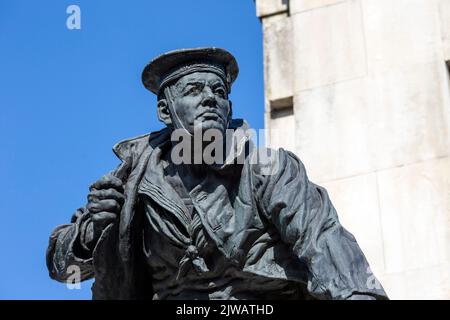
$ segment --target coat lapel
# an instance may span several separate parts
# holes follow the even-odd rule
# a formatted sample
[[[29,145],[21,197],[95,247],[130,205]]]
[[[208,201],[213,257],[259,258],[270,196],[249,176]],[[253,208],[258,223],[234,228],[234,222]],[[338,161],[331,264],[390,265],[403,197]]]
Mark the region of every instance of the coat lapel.
[[[160,148],[156,148],[153,152],[149,160],[149,164],[147,167],[146,172],[140,184],[138,192],[148,196],[164,209],[175,215],[180,222],[185,225],[189,224],[189,213],[182,200],[173,188],[166,180],[164,177],[164,168],[161,159],[162,150]]]

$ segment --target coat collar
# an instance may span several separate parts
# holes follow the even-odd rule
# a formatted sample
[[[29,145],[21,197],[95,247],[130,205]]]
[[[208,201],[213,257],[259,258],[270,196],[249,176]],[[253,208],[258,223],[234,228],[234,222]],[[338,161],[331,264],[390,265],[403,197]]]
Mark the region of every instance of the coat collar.
[[[149,147],[153,149],[162,143],[166,141],[170,140],[170,130],[166,128],[161,129],[161,130],[146,134],[126,139],[119,142],[113,146],[113,151],[117,157],[123,161],[131,158],[133,159],[140,155],[145,149]]]
[[[126,139],[119,142],[113,146],[113,151],[118,158],[123,161],[135,160],[148,148],[155,149],[170,141],[171,130],[167,127],[158,131]],[[220,170],[234,163],[234,159],[241,157],[245,150],[246,144],[250,141],[251,137],[248,131],[249,127],[246,121],[241,119],[233,119],[230,124],[229,128],[234,130],[232,147],[233,146],[237,152],[227,156],[224,164],[220,166],[216,166],[211,168]],[[227,154],[229,155],[230,150],[227,150]]]

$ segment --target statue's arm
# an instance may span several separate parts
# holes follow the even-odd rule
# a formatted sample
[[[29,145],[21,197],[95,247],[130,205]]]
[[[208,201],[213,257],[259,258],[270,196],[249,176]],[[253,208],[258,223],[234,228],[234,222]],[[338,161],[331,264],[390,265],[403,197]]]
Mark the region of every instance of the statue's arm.
[[[58,226],[51,234],[46,254],[47,267],[51,278],[62,282],[73,279],[74,273],[80,271],[80,281],[94,277],[93,256],[97,243],[106,229],[111,223],[115,222],[121,210],[121,207],[125,199],[122,180],[116,176],[121,175],[122,177],[130,164],[126,163],[118,167],[114,174],[110,173],[105,175],[90,186],[90,191],[88,195],[88,202],[85,208],[81,208],[76,211],[72,217],[70,224]]]
[[[80,282],[93,277],[92,253],[92,249],[94,245],[93,226],[89,213],[82,207],[76,211],[72,217],[71,223],[59,226],[54,229],[50,237],[46,255],[46,260],[49,273],[51,278],[61,282],[65,281],[78,270],[80,271]]]
[[[387,298],[386,294],[373,275],[366,260],[353,235],[343,228],[339,222],[336,212],[325,190],[309,181],[304,167],[300,160],[293,154],[280,148],[276,158],[275,167],[271,175],[263,175],[258,171],[254,176],[260,181],[255,181],[255,186],[258,186],[256,194],[262,205],[264,213],[280,233],[281,239],[290,246],[295,256],[306,265],[308,270],[307,289],[312,296],[321,299],[372,299]]]

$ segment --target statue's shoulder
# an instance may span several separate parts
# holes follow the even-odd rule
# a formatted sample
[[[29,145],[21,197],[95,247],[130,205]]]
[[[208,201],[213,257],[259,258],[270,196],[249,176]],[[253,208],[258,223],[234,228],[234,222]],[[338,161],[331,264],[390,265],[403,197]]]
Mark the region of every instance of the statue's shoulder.
[[[112,149],[116,156],[122,160],[142,154],[143,151],[149,148],[153,148],[163,142],[167,140],[169,133],[167,127],[158,131],[153,132],[133,137],[120,141],[114,145]]]
[[[303,164],[297,155],[290,151],[283,148],[259,147],[252,150],[247,158],[248,163],[251,165],[252,172],[257,175],[270,176],[276,176],[290,171],[291,174],[295,174],[299,170],[304,170]]]

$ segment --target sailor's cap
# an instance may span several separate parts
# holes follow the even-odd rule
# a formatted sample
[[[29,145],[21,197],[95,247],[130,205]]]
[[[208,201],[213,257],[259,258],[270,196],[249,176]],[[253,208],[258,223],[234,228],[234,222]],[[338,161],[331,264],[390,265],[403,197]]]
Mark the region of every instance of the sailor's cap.
[[[231,86],[237,77],[239,70],[237,62],[233,55],[226,50],[219,48],[210,47],[204,48],[181,49],[168,52],[161,55],[153,59],[144,69],[142,73],[142,81],[145,87],[152,92],[158,95],[161,89],[163,89],[167,84],[172,83],[185,75],[195,72],[214,72],[222,78],[227,86],[229,93],[231,90]]]

